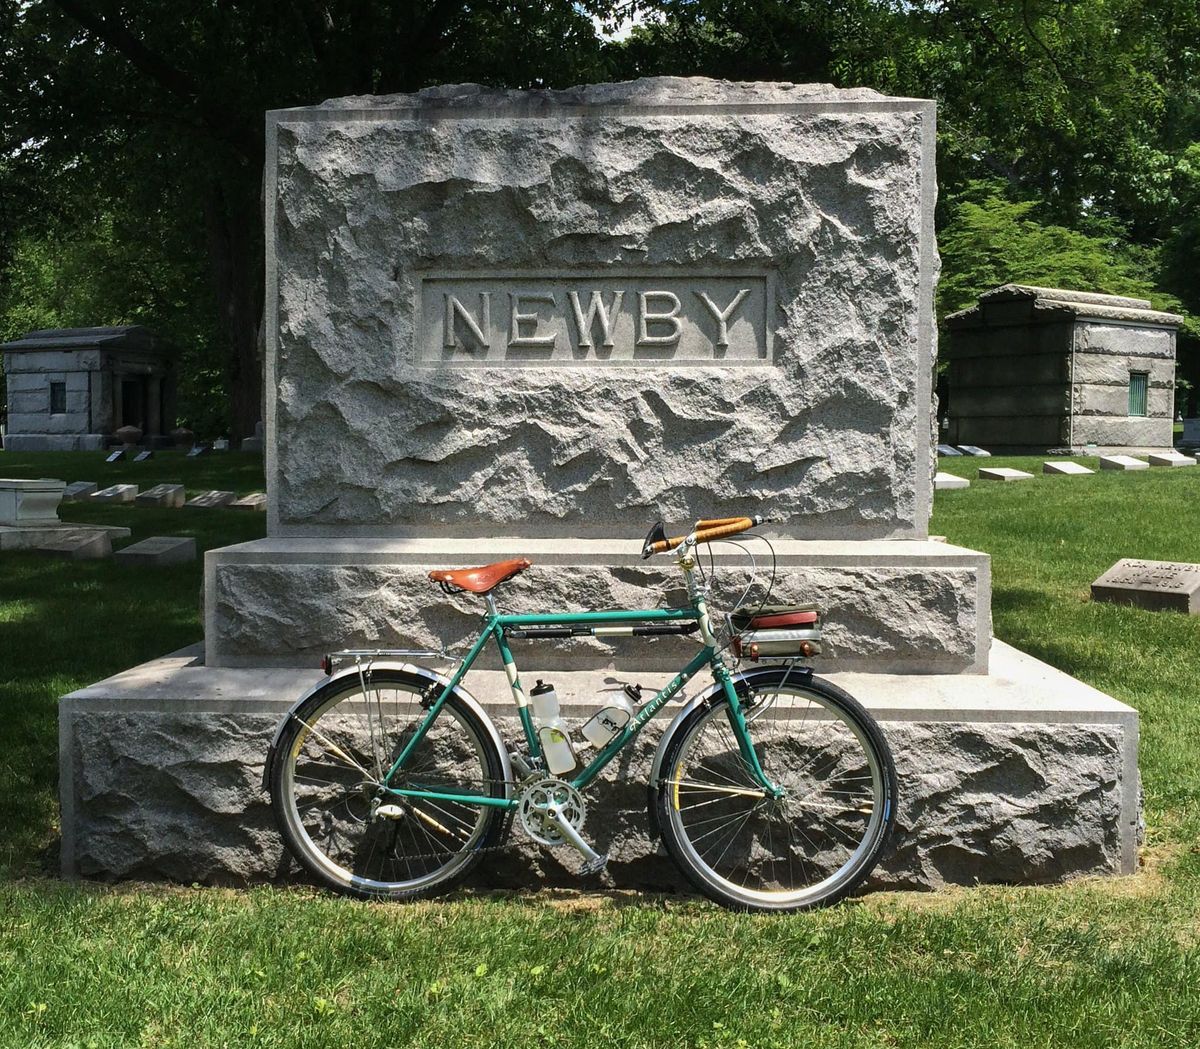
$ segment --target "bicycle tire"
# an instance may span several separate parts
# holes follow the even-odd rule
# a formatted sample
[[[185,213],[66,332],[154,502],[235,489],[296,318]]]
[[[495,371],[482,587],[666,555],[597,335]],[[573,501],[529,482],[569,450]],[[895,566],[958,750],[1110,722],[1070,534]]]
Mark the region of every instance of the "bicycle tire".
[[[721,693],[686,716],[664,741],[659,781],[652,785],[652,812],[669,855],[691,883],[714,901],[735,910],[796,911],[832,905],[852,892],[866,879],[882,855],[894,830],[898,795],[895,768],[886,740],[873,718],[847,693],[828,682],[805,674],[792,679],[784,666],[754,673],[738,685],[754,749],[767,776],[788,791],[781,801],[770,800],[753,779],[735,743],[727,698]]]
[[[427,709],[421,704],[428,680],[396,670],[375,670],[370,677],[366,699],[357,674],[335,680],[308,697],[291,712],[276,744],[268,779],[275,820],[286,846],[301,866],[327,888],[357,898],[402,900],[449,892],[480,860],[482,851],[498,845],[507,829],[508,813],[502,809],[422,799],[403,799],[380,790],[378,769],[389,767]],[[466,789],[496,797],[505,797],[504,762],[490,732],[470,705],[452,692],[407,766],[408,785],[449,791]],[[400,817],[376,817],[370,803],[376,800],[402,810]]]

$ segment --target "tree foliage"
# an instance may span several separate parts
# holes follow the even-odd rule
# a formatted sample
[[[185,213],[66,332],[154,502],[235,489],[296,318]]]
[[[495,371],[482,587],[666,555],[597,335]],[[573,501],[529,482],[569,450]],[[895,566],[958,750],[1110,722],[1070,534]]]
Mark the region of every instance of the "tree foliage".
[[[207,419],[220,402],[234,438],[249,433],[259,414],[261,368],[263,111],[342,95],[407,91],[438,83],[469,81],[523,87],[664,74],[830,82],[939,101],[939,230],[943,254],[942,314],[1004,279],[1140,293],[1200,314],[1200,0],[409,0],[242,0],[0,0],[0,324],[12,331],[34,316],[57,323],[143,320],[190,349],[188,412]],[[618,40],[603,32],[633,14],[637,28]]]

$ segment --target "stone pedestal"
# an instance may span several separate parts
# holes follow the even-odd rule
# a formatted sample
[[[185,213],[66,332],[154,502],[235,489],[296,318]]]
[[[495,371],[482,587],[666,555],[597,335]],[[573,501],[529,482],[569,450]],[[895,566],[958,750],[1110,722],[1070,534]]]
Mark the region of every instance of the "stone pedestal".
[[[1134,873],[1140,818],[1136,711],[998,642],[987,675],[830,674],[829,679],[858,697],[882,724],[896,760],[901,789],[896,846],[872,878],[875,887],[936,888],[946,884],[1051,882],[1082,874]],[[319,670],[206,668],[194,652],[184,652],[128,671],[63,698],[59,711],[64,873],[70,875],[155,878],[240,884],[295,874],[284,854],[261,786],[264,757],[275,725],[294,699],[321,678]],[[679,875],[649,833],[644,784],[659,731],[651,724],[630,753],[590,788],[587,832],[599,847],[614,852],[603,884],[659,890],[684,888]],[[568,851],[535,848],[517,832],[511,852],[491,858],[473,877],[477,886],[575,884],[576,857]],[[519,734],[502,671],[473,671],[465,683],[510,740]],[[576,726],[595,711],[590,673],[556,674],[565,719]],[[659,687],[669,675],[640,674],[643,685]],[[656,721],[674,716],[672,704]]]
[[[650,608],[687,602],[680,572],[668,558],[641,560],[639,542],[607,540],[295,539],[264,539],[206,553],[205,602],[206,661],[213,666],[313,666],[325,652],[345,647],[451,648],[468,644],[478,632],[483,600],[472,594],[443,595],[428,579],[428,571],[528,556],[535,566],[496,590],[497,606],[512,613],[615,607]],[[986,673],[991,632],[989,558],[976,552],[932,541],[776,541],[775,601],[816,601],[824,610],[825,647],[821,665],[837,669],[900,673]],[[626,642],[589,638],[566,643],[513,642],[518,664],[533,660],[542,669],[680,669],[692,656],[696,642],[685,638],[640,639]],[[729,546],[713,547],[713,608],[732,607],[751,579],[746,555]],[[763,543],[750,545],[757,559],[755,593],[762,594],[771,573],[770,551]],[[500,667],[490,648],[481,665]]]
[[[33,480],[15,479],[0,479],[0,525],[12,527],[36,527],[59,524],[58,510],[66,485],[62,480],[42,479]]]

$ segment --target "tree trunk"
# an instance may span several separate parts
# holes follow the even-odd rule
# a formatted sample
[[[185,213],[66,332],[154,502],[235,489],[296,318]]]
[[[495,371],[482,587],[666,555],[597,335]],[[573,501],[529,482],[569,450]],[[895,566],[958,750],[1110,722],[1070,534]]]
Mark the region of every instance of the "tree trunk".
[[[210,265],[226,344],[225,365],[225,384],[230,398],[229,409],[230,439],[235,446],[244,438],[254,434],[256,425],[262,417],[263,367],[259,337],[263,306],[263,249],[261,240],[262,220],[257,207],[258,193],[247,194],[243,186],[234,181],[213,179],[205,204]]]

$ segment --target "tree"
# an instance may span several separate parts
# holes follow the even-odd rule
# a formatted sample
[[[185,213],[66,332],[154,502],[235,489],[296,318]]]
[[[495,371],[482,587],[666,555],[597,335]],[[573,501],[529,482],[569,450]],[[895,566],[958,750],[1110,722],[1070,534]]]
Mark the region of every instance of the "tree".
[[[136,216],[135,195],[150,212],[175,202],[182,210],[179,228],[204,231],[194,250],[206,258],[224,350],[221,368],[229,398],[229,422],[235,439],[252,431],[262,405],[260,339],[263,300],[262,189],[264,111],[346,94],[412,91],[428,84],[465,79],[518,86],[601,77],[600,45],[587,12],[566,0],[534,4],[479,0],[413,0],[398,7],[383,0],[251,0],[236,4],[206,0],[6,0],[0,10],[7,41],[0,53],[0,99],[4,104],[0,160],[25,185],[56,185],[39,218],[47,223],[72,215],[70,186],[118,199]],[[587,11],[603,14],[611,5],[592,0]],[[131,179],[137,194],[121,192]]]

